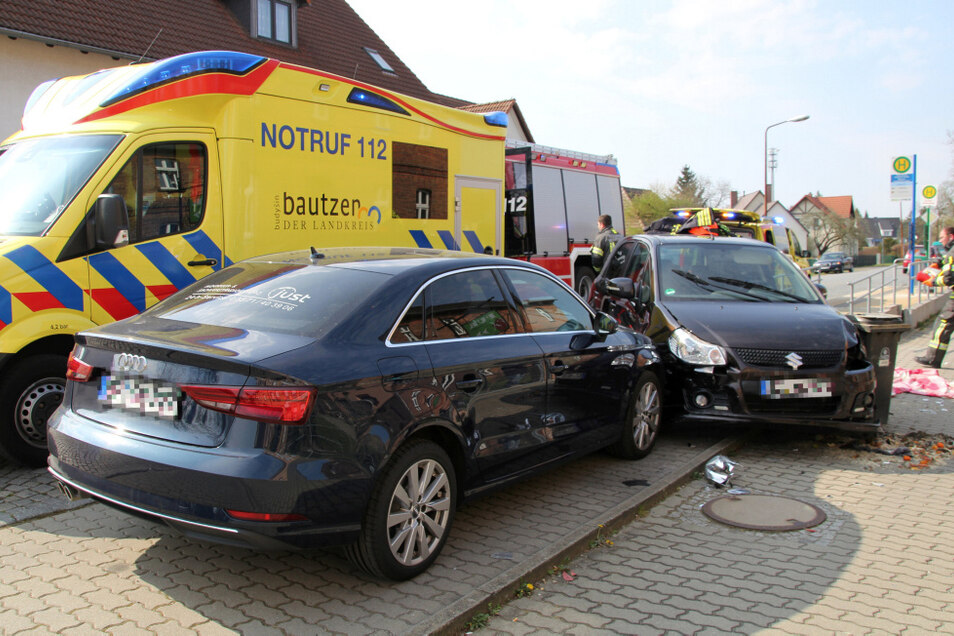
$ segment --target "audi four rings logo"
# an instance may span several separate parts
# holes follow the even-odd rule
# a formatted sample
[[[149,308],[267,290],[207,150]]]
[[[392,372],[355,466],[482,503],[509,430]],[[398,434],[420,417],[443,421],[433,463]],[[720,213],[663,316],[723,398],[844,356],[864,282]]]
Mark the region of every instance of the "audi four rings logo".
[[[147,361],[144,356],[125,353],[115,355],[113,361],[113,366],[114,370],[128,372],[143,373],[147,366]]]

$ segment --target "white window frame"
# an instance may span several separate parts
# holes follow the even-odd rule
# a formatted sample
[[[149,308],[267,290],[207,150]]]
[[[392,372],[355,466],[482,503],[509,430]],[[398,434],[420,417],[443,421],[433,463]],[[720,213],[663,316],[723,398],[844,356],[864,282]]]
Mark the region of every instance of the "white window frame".
[[[415,207],[418,219],[429,219],[430,209],[430,205],[432,194],[431,189],[421,188],[417,188]]]

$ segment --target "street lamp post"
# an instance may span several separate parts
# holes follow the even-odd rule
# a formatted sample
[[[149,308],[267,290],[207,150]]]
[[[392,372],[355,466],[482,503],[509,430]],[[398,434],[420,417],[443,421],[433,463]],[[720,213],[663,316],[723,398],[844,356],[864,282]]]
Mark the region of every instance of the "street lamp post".
[[[763,217],[767,216],[772,199],[769,195],[768,182],[768,150],[767,137],[769,129],[785,123],[796,122],[800,122],[809,119],[809,115],[805,115],[778,122],[766,127],[764,134],[764,145],[763,156],[764,168],[763,183],[765,188],[764,193],[765,202],[764,205]]]

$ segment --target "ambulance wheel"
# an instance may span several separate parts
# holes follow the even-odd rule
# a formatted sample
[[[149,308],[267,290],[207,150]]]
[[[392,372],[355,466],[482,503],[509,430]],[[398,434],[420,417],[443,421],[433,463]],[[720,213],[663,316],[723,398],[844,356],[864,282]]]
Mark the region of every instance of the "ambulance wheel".
[[[63,400],[65,385],[66,357],[54,354],[40,354],[12,363],[2,374],[9,379],[0,391],[0,453],[12,460],[31,467],[41,467],[46,465],[48,455],[47,438],[47,420]]]
[[[578,267],[576,274],[576,290],[580,297],[587,301],[589,300],[589,295],[593,285],[596,275],[594,270],[587,266]]]

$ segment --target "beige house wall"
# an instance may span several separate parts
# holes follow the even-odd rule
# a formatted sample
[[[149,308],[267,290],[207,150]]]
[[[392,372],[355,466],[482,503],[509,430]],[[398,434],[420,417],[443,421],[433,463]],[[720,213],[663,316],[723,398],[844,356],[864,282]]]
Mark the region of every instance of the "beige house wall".
[[[4,139],[20,129],[20,123],[26,101],[37,86],[48,80],[73,75],[81,75],[105,68],[128,64],[128,60],[117,60],[107,55],[96,53],[83,53],[77,49],[64,46],[49,46],[43,43],[23,38],[12,39],[3,35],[0,39],[0,140]]]

